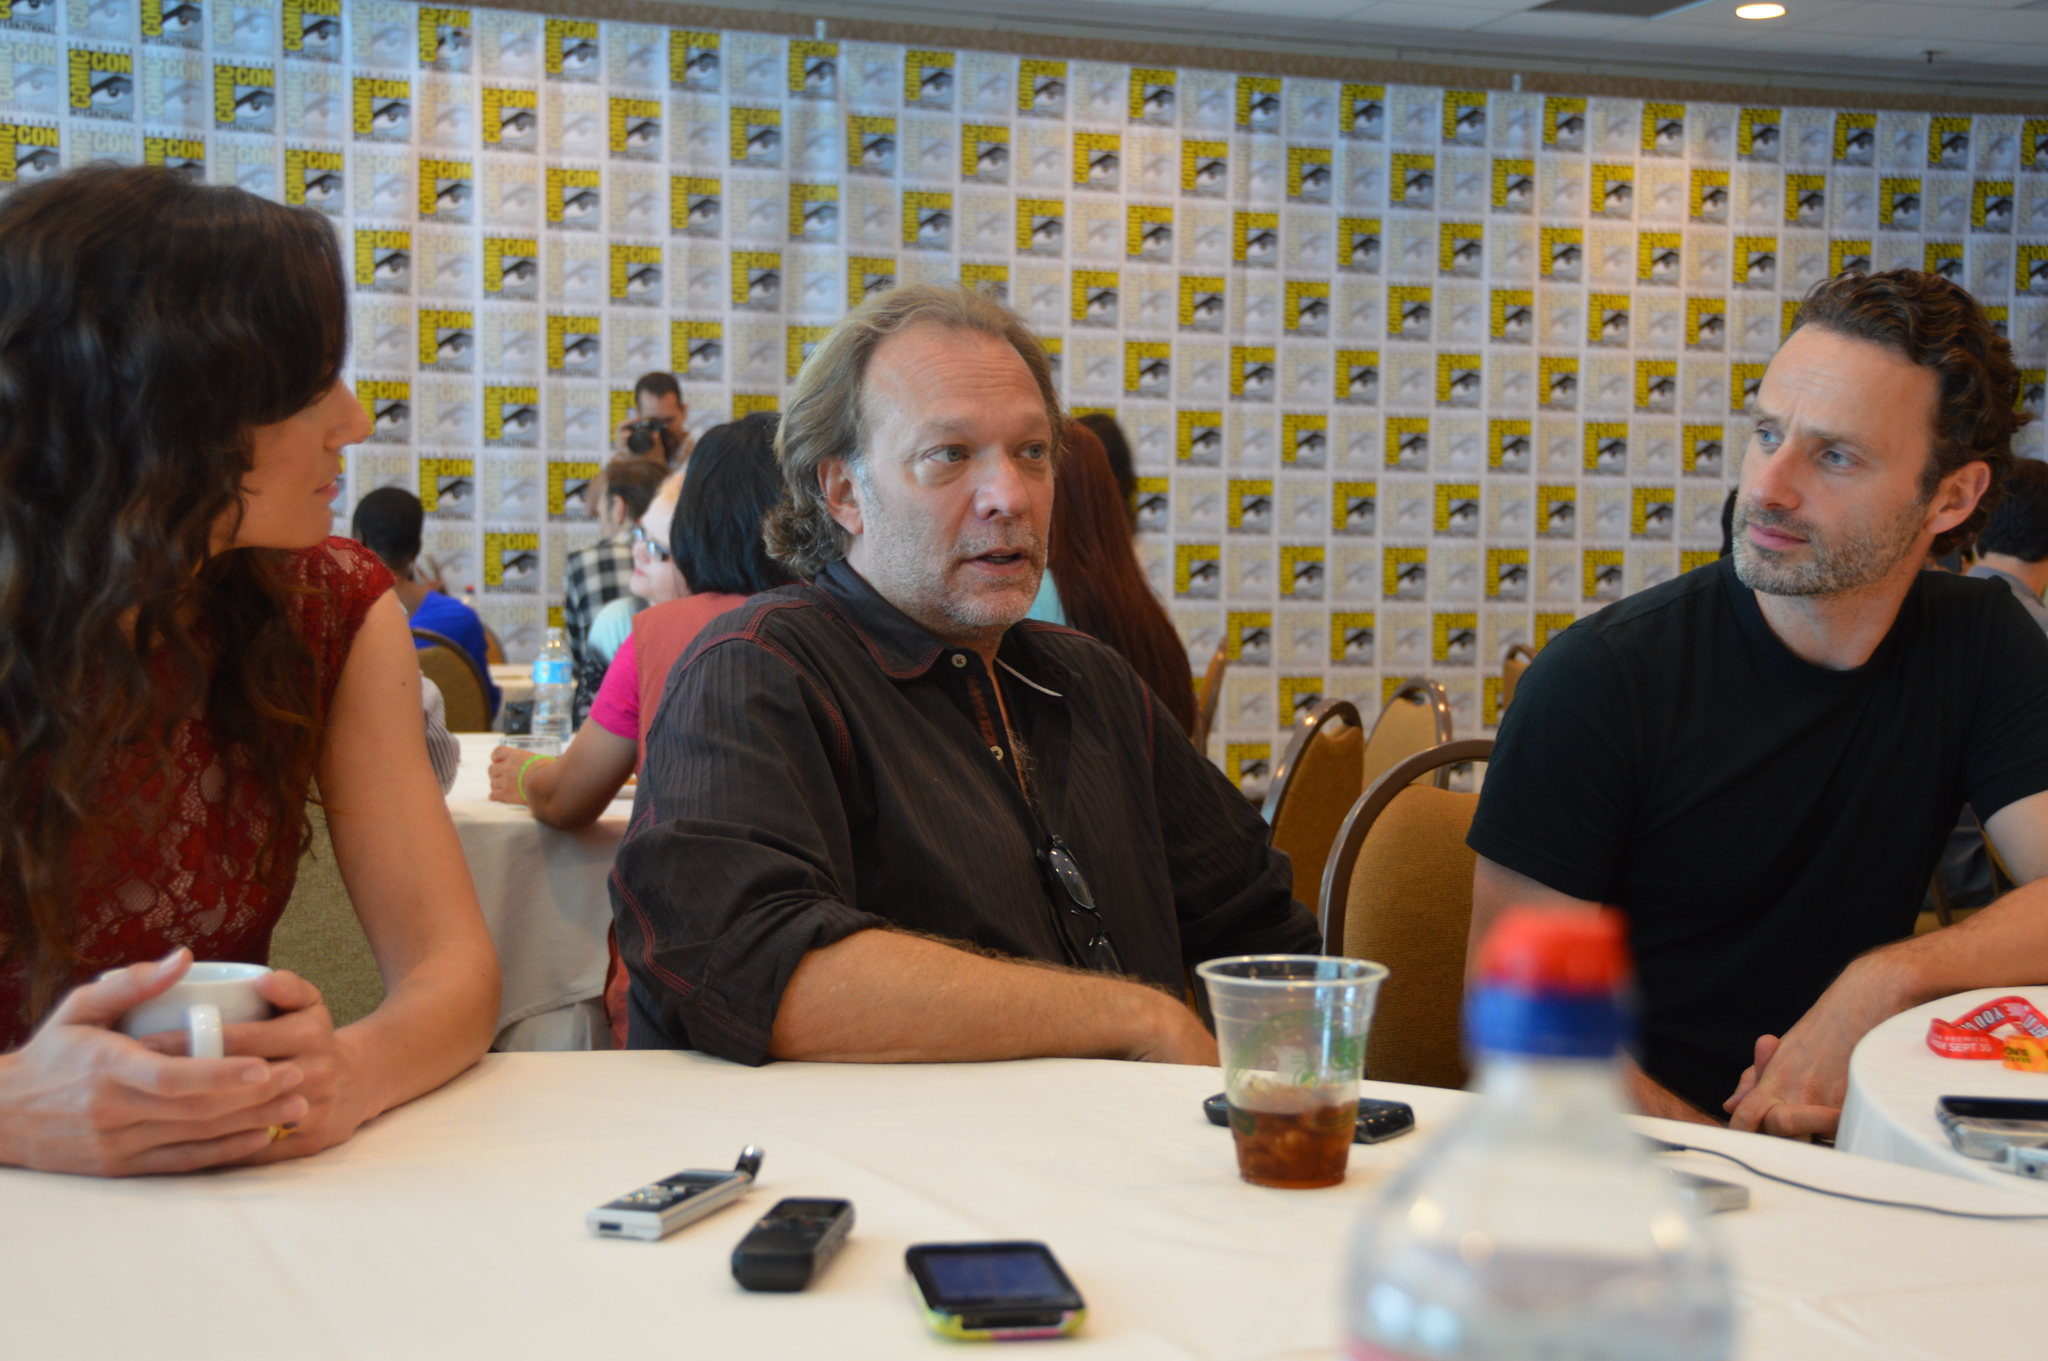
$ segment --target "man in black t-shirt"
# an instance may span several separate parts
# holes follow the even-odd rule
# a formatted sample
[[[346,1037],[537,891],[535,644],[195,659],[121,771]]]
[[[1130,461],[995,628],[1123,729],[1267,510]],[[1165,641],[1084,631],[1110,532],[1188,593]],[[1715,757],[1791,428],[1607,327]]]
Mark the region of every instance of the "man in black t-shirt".
[[[1796,1136],[1835,1130],[1853,1044],[1876,1023],[1908,1007],[1973,987],[2048,983],[2048,845],[2048,640],[2004,585],[1920,570],[1974,534],[2011,463],[2019,378],[2006,344],[1967,293],[1935,275],[1900,271],[1828,280],[1810,293],[1763,381],[1744,458],[1730,557],[1606,608],[1554,638],[1523,678],[1499,736],[1468,843],[1477,852],[1472,939],[1509,903],[1613,904],[1628,915],[1643,1013],[1632,1095],[1646,1113],[1698,1120],[1725,1109],[1738,1127]],[[1965,800],[1974,805],[2023,887],[1955,928],[1908,939],[1936,858]]]

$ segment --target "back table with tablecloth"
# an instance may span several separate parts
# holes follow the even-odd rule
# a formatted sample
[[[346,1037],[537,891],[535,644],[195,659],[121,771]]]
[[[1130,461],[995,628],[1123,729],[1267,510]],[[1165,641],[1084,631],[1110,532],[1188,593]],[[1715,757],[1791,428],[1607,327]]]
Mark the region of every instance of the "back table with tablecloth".
[[[606,880],[630,814],[630,785],[595,824],[570,833],[540,825],[525,807],[490,801],[488,767],[495,734],[457,734],[463,760],[447,802],[498,957],[504,981],[495,1047],[502,1050],[584,1049],[608,1044],[601,1003],[611,918]],[[382,992],[321,826],[273,945],[272,964],[301,971],[329,990],[339,987],[360,999],[356,1010],[336,1012],[343,1022],[375,1005]]]

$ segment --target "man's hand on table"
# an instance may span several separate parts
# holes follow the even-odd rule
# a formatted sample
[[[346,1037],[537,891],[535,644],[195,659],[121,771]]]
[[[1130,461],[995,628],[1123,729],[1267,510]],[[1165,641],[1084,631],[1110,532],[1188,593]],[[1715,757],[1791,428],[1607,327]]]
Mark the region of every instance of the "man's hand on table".
[[[1126,1057],[1131,1060],[1216,1067],[1220,1062],[1217,1042],[1187,1005],[1165,993],[1146,988],[1158,1001]]]
[[[303,1092],[306,1073],[296,1062],[264,1062],[259,1058],[193,1059],[171,1055],[170,1036],[132,1039],[113,1028],[127,1011],[161,994],[183,977],[191,957],[182,948],[160,962],[133,965],[108,978],[73,989],[21,1050],[0,1057],[0,1163],[73,1174],[120,1176],[182,1172],[261,1155],[271,1144],[269,1127],[304,1122],[312,1106]],[[174,1032],[179,1051],[188,1044],[184,1032]]]
[[[1757,1039],[1754,1064],[1741,1076],[1737,1089],[1724,1104],[1734,1129],[1798,1138],[1835,1135],[1846,1093],[1850,1055],[1858,1041],[1873,1027],[1903,1009],[1909,1000],[1900,998],[1902,982],[1889,949],[1855,960],[1783,1037],[1765,1035]]]
[[[1764,1035],[1757,1039],[1754,1064],[1742,1074],[1736,1092],[1723,1105],[1731,1114],[1731,1128],[1803,1140],[1816,1135],[1833,1138],[1840,1121],[1842,1096],[1837,1089],[1831,1105],[1822,1100],[1804,1101],[1796,1099],[1809,1091],[1826,1088],[1813,1080],[1817,1075],[1808,1072],[1805,1087],[1794,1082],[1786,1087],[1766,1087],[1761,1077],[1784,1042],[1778,1036]]]

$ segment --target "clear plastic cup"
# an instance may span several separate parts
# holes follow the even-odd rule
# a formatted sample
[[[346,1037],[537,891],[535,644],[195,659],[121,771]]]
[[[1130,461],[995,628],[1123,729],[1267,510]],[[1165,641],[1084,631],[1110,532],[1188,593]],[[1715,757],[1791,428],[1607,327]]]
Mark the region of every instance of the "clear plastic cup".
[[[1196,966],[1206,986],[1216,1026],[1241,1177],[1254,1184],[1299,1190],[1342,1183],[1355,1128],[1358,1089],[1377,992],[1389,971],[1384,965],[1359,959],[1301,955],[1257,955],[1216,959]]]

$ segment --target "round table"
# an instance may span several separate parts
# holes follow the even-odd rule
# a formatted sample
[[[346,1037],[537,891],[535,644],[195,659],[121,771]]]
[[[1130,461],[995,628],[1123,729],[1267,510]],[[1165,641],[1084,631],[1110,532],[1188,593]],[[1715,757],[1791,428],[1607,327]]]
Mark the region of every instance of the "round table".
[[[592,826],[571,832],[543,826],[526,807],[489,800],[489,755],[500,739],[489,732],[456,734],[463,759],[447,801],[499,959],[504,982],[496,1048],[508,1050],[589,1048],[607,1045],[601,1001],[608,956],[607,935],[612,919],[606,880],[631,813],[631,785]]]
[[[2001,996],[2019,995],[2048,1012],[2048,988],[2008,987],[1973,990],[1910,1009],[1873,1028],[1855,1048],[1850,1062],[1849,1084],[1837,1141],[1838,1149],[2039,1195],[2048,1195],[2048,1183],[2008,1174],[1989,1162],[1956,1153],[1934,1114],[1936,1100],[1944,1094],[2048,1099],[2048,1074],[2010,1070],[1995,1060],[1959,1060],[1936,1055],[1924,1042],[1931,1019],[1955,1020],[1970,1014],[1978,1005]]]
[[[340,1149],[274,1167],[116,1182],[0,1170],[0,1264],[8,1357],[130,1356],[159,1361],[267,1361],[283,1353],[335,1361],[684,1357],[854,1361],[910,1357],[1097,1357],[1152,1361],[1307,1361],[1338,1356],[1343,1263],[1352,1223],[1390,1172],[1411,1160],[1471,1098],[1457,1092],[1367,1083],[1368,1093],[1413,1103],[1416,1134],[1352,1152],[1349,1180],[1319,1192],[1258,1189],[1238,1180],[1229,1134],[1206,1123],[1198,1102],[1223,1086],[1217,1070],[1075,1059],[962,1065],[773,1064],[752,1070],[693,1053],[496,1054],[450,1085],[372,1123]],[[2037,1354],[2039,1224],[1974,1223],[1844,1202],[1760,1180],[1716,1161],[1689,1156],[1671,1162],[1752,1187],[1752,1207],[1713,1221],[1736,1273],[1744,1361],[1865,1361]],[[1040,1238],[1058,1254],[1090,1306],[1086,1330],[1070,1343],[976,1350],[929,1335],[907,1292],[902,1252],[911,1243]],[[1732,1151],[1772,1171],[1862,1193],[1989,1211],[2036,1209],[2038,1200],[1817,1147],[1649,1120],[1643,1128]],[[731,1279],[728,1254],[753,1220],[784,1196],[846,1196],[857,1212],[849,1244],[812,1289],[796,1295],[747,1295]],[[747,1142],[765,1149],[762,1182],[742,1203],[656,1243],[596,1239],[583,1226],[588,1208],[682,1167],[726,1168]]]

